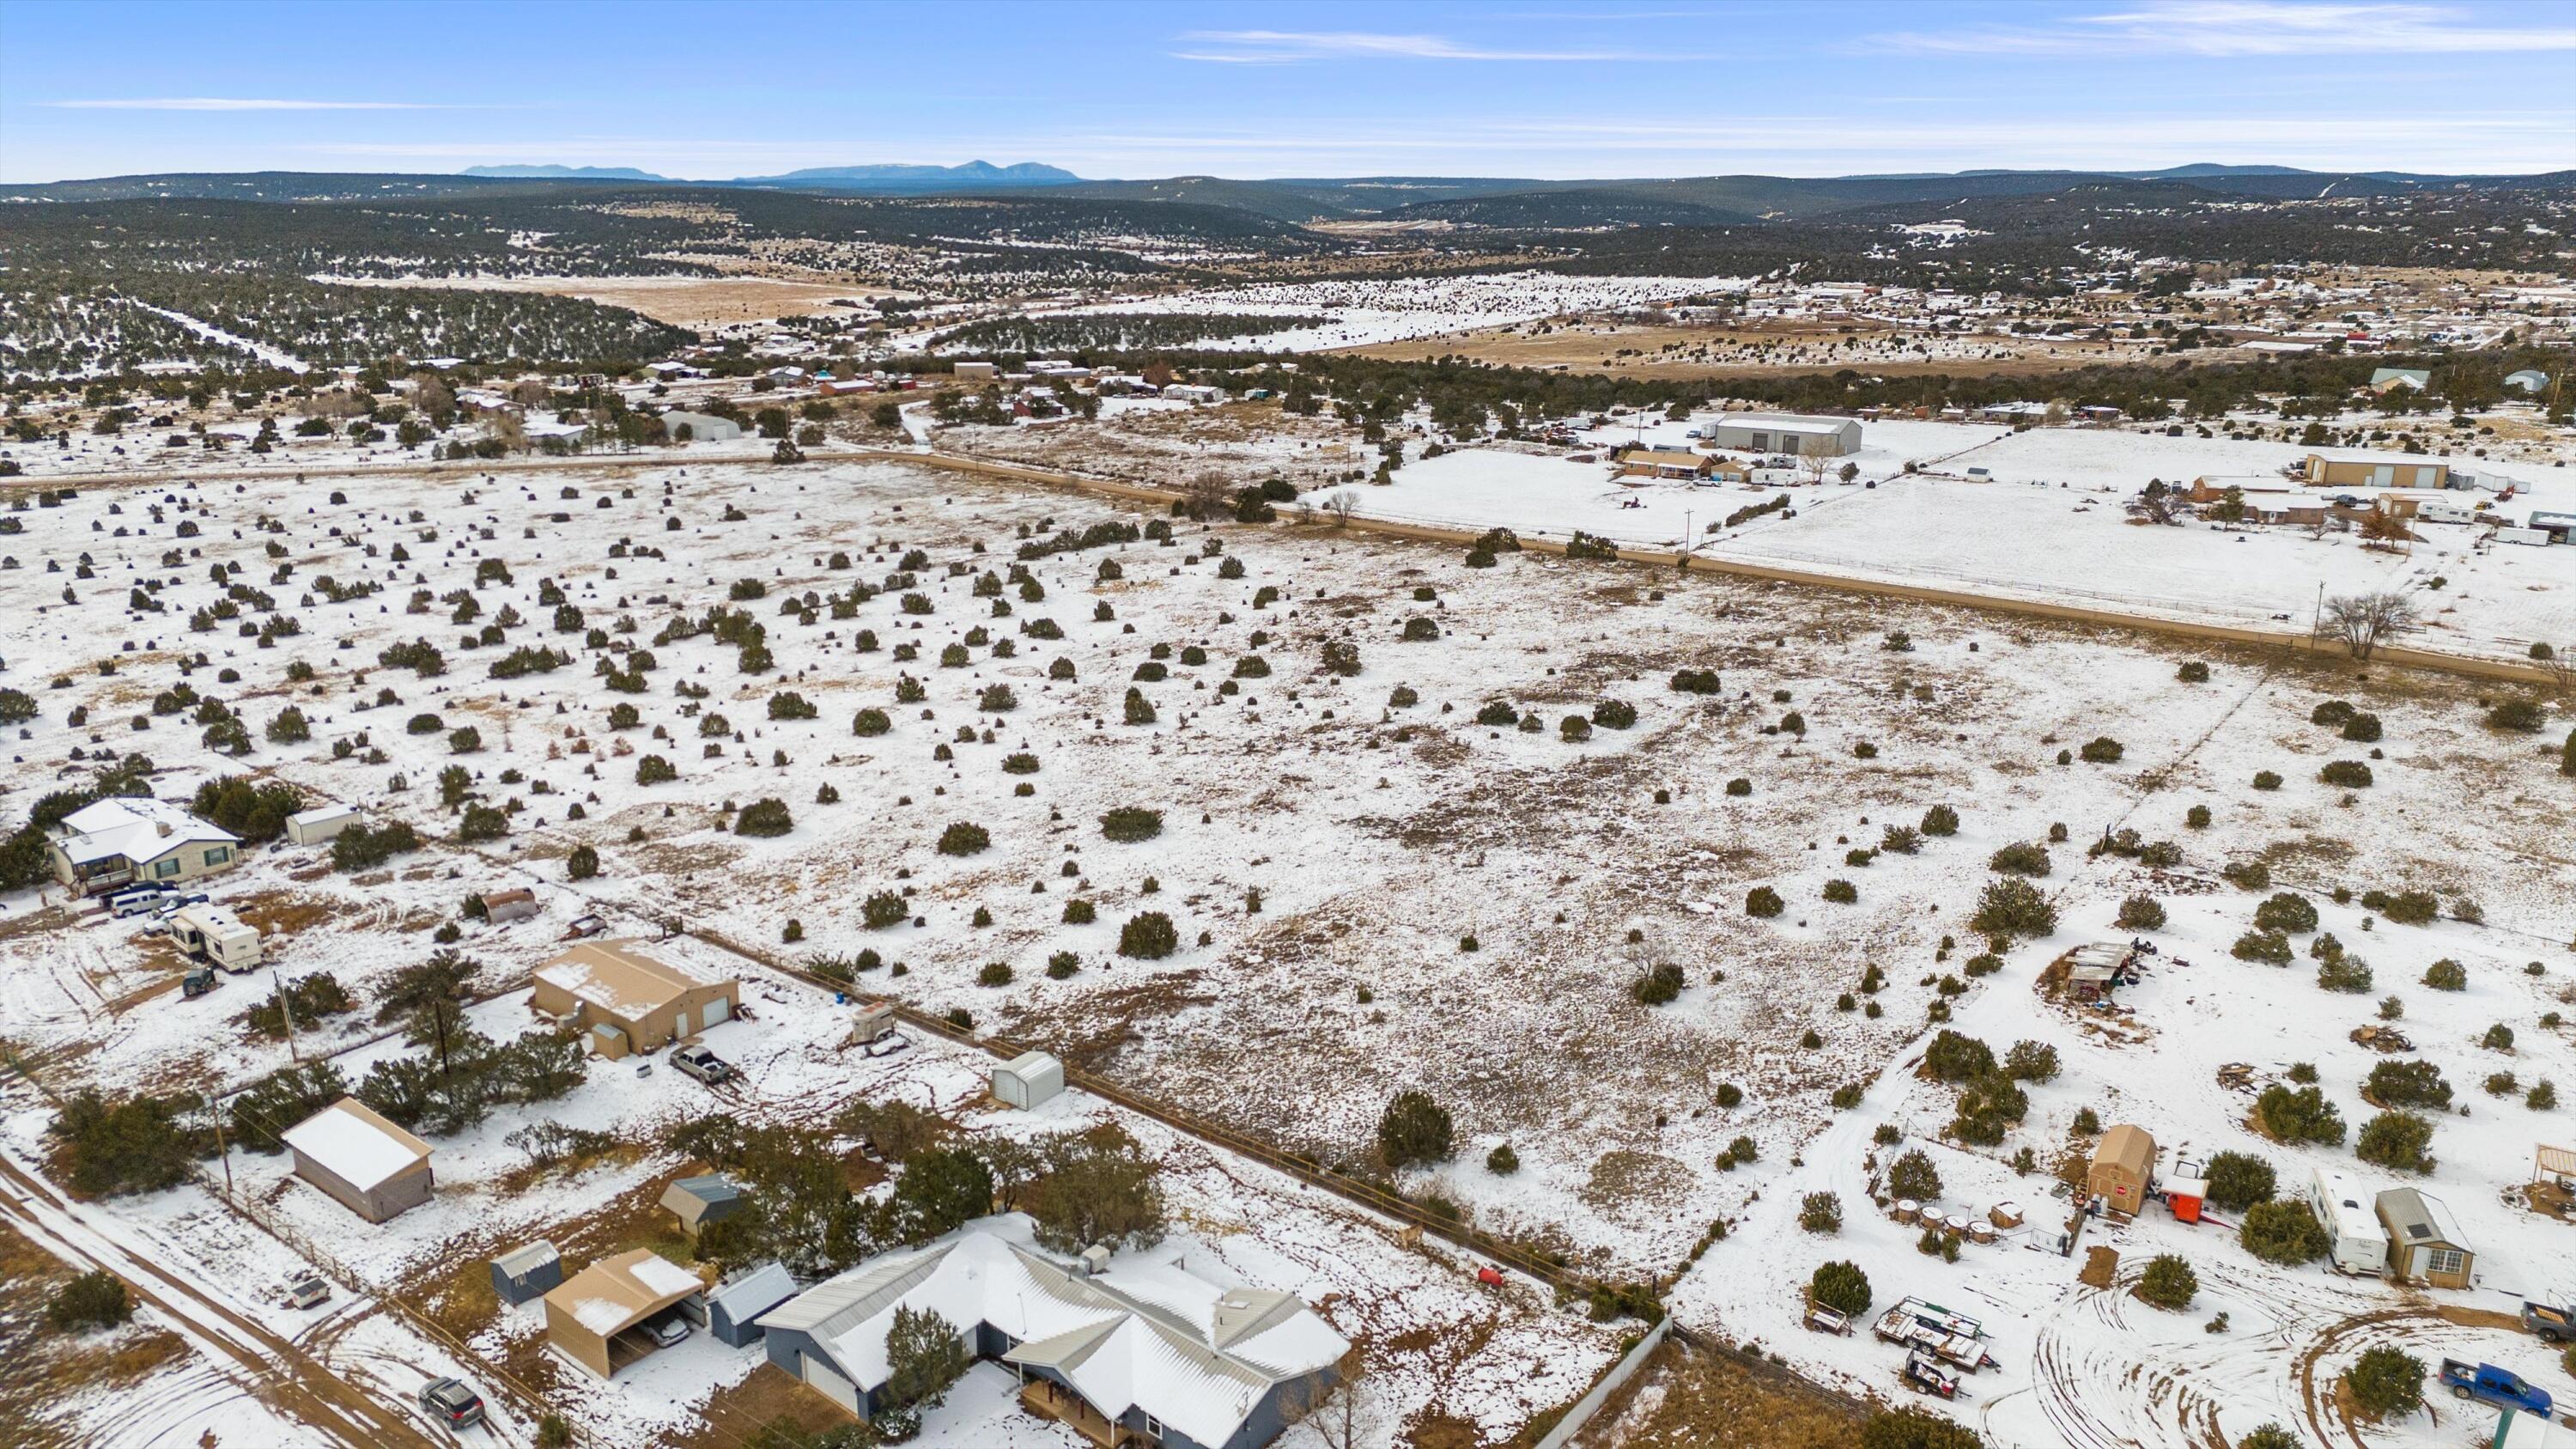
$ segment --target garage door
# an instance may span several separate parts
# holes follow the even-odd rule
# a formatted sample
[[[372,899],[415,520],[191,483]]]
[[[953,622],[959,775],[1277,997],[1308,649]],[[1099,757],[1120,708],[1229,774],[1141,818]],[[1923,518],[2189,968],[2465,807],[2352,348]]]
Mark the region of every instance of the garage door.
[[[799,1356],[805,1382],[850,1412],[858,1413],[858,1399],[855,1385],[813,1354],[800,1351]]]
[[[720,997],[707,1003],[702,1009],[702,1027],[711,1027],[728,1019],[730,1014],[730,1002]]]

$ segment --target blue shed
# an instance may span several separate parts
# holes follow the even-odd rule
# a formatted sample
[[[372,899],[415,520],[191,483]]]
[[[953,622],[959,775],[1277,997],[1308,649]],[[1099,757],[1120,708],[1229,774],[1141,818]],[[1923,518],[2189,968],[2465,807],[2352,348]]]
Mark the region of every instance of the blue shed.
[[[489,1265],[494,1290],[500,1301],[511,1306],[518,1306],[539,1298],[563,1282],[563,1269],[557,1249],[550,1241],[538,1240],[491,1259]]]
[[[719,1286],[707,1295],[710,1333],[720,1341],[732,1347],[745,1347],[761,1339],[765,1332],[755,1321],[763,1314],[794,1297],[799,1290],[791,1274],[775,1260],[761,1266],[745,1276]]]

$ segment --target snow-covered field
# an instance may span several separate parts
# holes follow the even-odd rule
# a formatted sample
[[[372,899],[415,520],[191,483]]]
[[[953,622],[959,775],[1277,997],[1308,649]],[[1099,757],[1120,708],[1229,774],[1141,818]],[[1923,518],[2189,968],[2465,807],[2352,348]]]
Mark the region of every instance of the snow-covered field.
[[[2121,506],[2152,479],[2186,486],[2195,476],[2268,474],[2313,450],[2288,444],[2067,429],[2008,430],[1935,422],[1885,421],[1865,425],[1856,482],[1802,483],[1793,471],[1769,471],[1750,486],[1618,480],[1607,463],[1470,447],[1406,464],[1390,487],[1355,489],[1361,515],[1563,538],[1577,529],[1629,545],[1672,551],[1689,530],[1699,555],[1865,580],[1905,583],[2195,621],[2303,632],[2320,597],[2389,588],[2420,589],[2429,630],[2414,642],[2455,652],[2523,657],[2532,643],[2576,641],[2576,549],[2472,544],[2484,530],[2425,523],[2410,556],[2365,550],[2351,533],[2313,539],[2296,526],[2223,531],[2204,526],[2134,527]],[[2576,507],[2576,480],[2564,471],[2524,462],[2509,471],[2527,485],[2504,513]],[[1593,429],[1587,440],[1685,447],[1689,422]],[[1708,525],[1786,490],[1798,516],[1767,515],[1711,537]]]
[[[1994,1320],[2004,1361],[1960,1408],[2002,1445],[2103,1444],[2066,1427],[2067,1399],[2144,1444],[2191,1443],[2151,1376],[2191,1381],[2230,1427],[2293,1414],[2299,1345],[2394,1292],[2259,1266],[2210,1231],[2142,1219],[2125,1234],[2186,1245],[2237,1331],[2220,1340],[2075,1285],[2076,1260],[1998,1247],[1927,1260],[1860,1195],[1874,1126],[1936,1133],[1948,1093],[1905,1072],[1973,942],[1963,928],[1996,847],[2050,833],[2059,931],[1959,987],[1951,1025],[1991,1041],[2053,1040],[2067,1065],[1999,1150],[1934,1149],[1955,1201],[2045,1203],[2045,1179],[2003,1165],[2020,1145],[2053,1159],[2079,1105],[2194,1154],[2247,1142],[2214,1064],[2312,1062],[2356,1128],[2362,1053],[2343,1038],[2388,991],[2474,1113],[2441,1125],[2430,1182],[2482,1244],[2488,1287],[2434,1301],[2493,1307],[2512,1263],[2563,1276],[2562,1228],[2502,1203],[2550,1117],[2477,1095],[2485,1022],[2513,1023],[2521,1076],[2576,1084],[2566,1032],[2537,1022],[2576,963],[2576,798],[2539,748],[2561,738],[2486,729],[2472,685],[2209,650],[2210,683],[2180,683],[2176,644],[1659,568],[1519,554],[1470,570],[1457,549],[1313,527],[1174,524],[1174,536],[1049,554],[1002,578],[1022,535],[1158,518],[1063,493],[884,465],[717,466],[677,458],[667,470],[313,479],[103,490],[27,513],[0,581],[0,680],[36,700],[5,809],[86,774],[103,749],[150,754],[162,796],[247,768],[448,836],[432,777],[460,764],[485,802],[518,805],[503,841],[398,857],[390,876],[338,877],[292,847],[263,847],[215,893],[264,921],[287,974],[330,968],[362,1000],[476,889],[534,881],[548,914],[464,939],[502,989],[584,908],[774,944],[793,918],[806,951],[901,961],[861,984],[1053,1049],[1114,1081],[1327,1161],[1366,1168],[1388,1098],[1419,1087],[1454,1113],[1455,1155],[1396,1180],[1616,1280],[1681,1275],[1666,1296],[1685,1322],[1887,1392],[1894,1351],[1786,1331],[1798,1287],[1821,1255],[1861,1260],[1887,1303],[1913,1288]],[[1124,1120],[1164,1161],[1178,1257],[1343,1304],[1387,1345],[1372,1444],[1426,1414],[1466,1420],[1486,1443],[1575,1395],[1613,1351],[1616,1333],[1514,1287],[1490,1299],[1460,1263],[1397,1249],[1379,1220],[1141,1119]],[[240,1083],[286,1058],[231,1026],[259,978],[186,1002],[132,926],[42,921],[0,942],[0,1033],[65,1089]],[[378,1290],[618,1203],[672,1163],[645,1158],[508,1196],[510,1113],[440,1146],[441,1200],[373,1231],[239,1152],[236,1180]],[[836,1052],[839,1018],[812,988],[744,967],[752,1017],[714,1030],[762,1111],[800,1119],[857,1092],[959,1110],[975,1132],[1026,1132],[1113,1110],[1076,1096],[1032,1119],[970,1107],[984,1058],[931,1043],[884,1063]],[[2151,1040],[2124,1046],[2031,995],[2036,970],[2141,889],[2167,899],[2166,957],[2130,1002]],[[2380,974],[2364,998],[2224,955],[2260,897],[2215,882],[2221,864],[2260,857]],[[284,1269],[213,1197],[193,1187],[104,1209],[241,1292]],[[1608,493],[1597,466],[1473,452],[1410,464],[1363,506],[1487,507],[1485,461],[1506,456],[1524,508]],[[1923,499],[2070,513],[2076,490],[1919,480],[1799,489],[1801,516],[1709,545],[1736,549]],[[694,1399],[749,1368],[703,1347],[649,1385],[623,1379],[581,1412],[640,1435],[683,1422]],[[549,1114],[636,1134],[700,1099],[682,1078],[602,1067]],[[275,644],[187,625],[225,561],[303,626]],[[2490,924],[2363,928],[2335,885],[2473,895]],[[199,650],[192,686],[241,712],[258,744],[238,763],[211,755],[190,716],[148,713]],[[2371,789],[2321,786],[2318,765],[2371,752],[2305,721],[2332,694],[2387,722]],[[1952,438],[2006,460],[2024,440],[1918,423],[1874,427],[1865,469],[1939,458]],[[711,636],[654,638],[724,602],[763,624],[773,667],[757,673]],[[2183,845],[2173,870],[2081,857],[2084,841],[2121,824]],[[589,629],[656,657],[640,694],[603,688]],[[773,794],[795,814],[785,838],[731,835],[723,806]],[[1181,947],[1152,961],[1117,954],[1123,922],[1167,912]],[[1961,813],[1960,834],[1849,861],[1939,804]],[[1840,1189],[1847,1225],[1830,1244],[1797,1231],[1800,1193]],[[1765,490],[1647,490],[1654,508],[1719,516]],[[565,650],[568,668],[493,680],[489,663],[517,644]],[[2075,523],[2121,548],[2198,531],[2126,529],[2107,499]],[[1095,818],[1122,805],[1163,811],[1154,840],[1104,840]],[[907,890],[916,924],[869,930],[860,905],[876,890]],[[442,675],[379,665],[377,651],[419,637],[444,652]],[[2471,989],[2448,997],[2411,985],[2435,954],[2465,962]],[[2464,608],[2513,577],[2493,558],[2452,570]],[[32,1158],[48,1112],[13,1095],[6,1142]],[[1682,969],[1677,999],[1644,1006],[1630,988],[1658,963]],[[395,1047],[350,1024],[329,1031],[353,1067]],[[991,847],[963,857],[933,847],[953,821],[985,827]],[[1635,707],[1635,724],[1564,733],[1605,698]],[[311,717],[309,743],[260,738],[290,702]],[[2055,763],[2096,735],[2123,742],[2117,765]],[[523,994],[480,1006],[497,1036],[526,1024]],[[459,643],[508,606],[524,618],[499,646]],[[2337,1153],[2270,1150],[2287,1183]],[[477,1348],[507,1354],[531,1327],[504,1317]],[[1668,689],[1681,668],[1718,670],[1719,694]],[[304,602],[322,574],[381,594]],[[1326,641],[1356,646],[1357,675],[1320,668]],[[565,879],[576,843],[600,852],[599,878]],[[1776,920],[1743,911],[1759,884],[1789,903]],[[1471,722],[1497,699],[1540,728]],[[669,758],[677,781],[637,784],[643,755]],[[1733,1230],[1685,1272],[1690,1249],[1720,1219]],[[583,618],[558,633],[548,580]],[[853,734],[862,707],[887,711],[886,734]],[[470,723],[482,749],[455,756],[446,732]],[[1838,1010],[1873,963],[1886,985]],[[123,607],[149,579],[166,612]],[[820,717],[770,714],[791,690]]]
[[[1518,272],[1455,277],[1397,277],[1254,285],[1093,304],[1071,312],[1202,314],[1327,314],[1335,320],[1324,325],[1197,343],[1209,350],[1311,351],[1435,336],[1583,312],[1652,306],[1744,284],[1743,279],[1720,277],[1586,277],[1544,272]]]

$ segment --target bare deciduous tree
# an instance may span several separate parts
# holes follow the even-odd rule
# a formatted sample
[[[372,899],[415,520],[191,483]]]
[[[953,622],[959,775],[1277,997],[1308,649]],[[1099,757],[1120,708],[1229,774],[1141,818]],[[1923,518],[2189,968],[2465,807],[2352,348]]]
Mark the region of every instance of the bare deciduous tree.
[[[2396,544],[2411,540],[2412,534],[2405,521],[2393,513],[2375,509],[2363,516],[2360,523],[2360,532],[2366,547],[2393,548]]]
[[[1802,479],[1809,484],[1821,484],[1832,470],[1833,464],[1828,456],[1820,454],[1802,454],[1797,460],[1797,466]]]
[[[2367,661],[2376,648],[2420,627],[2420,614],[2413,600],[2396,591],[2378,591],[2366,594],[2333,597],[2325,602],[2319,628],[2324,636],[2342,641],[2353,659]]]
[[[1364,1429],[1363,1401],[1371,1397],[1361,1347],[1354,1345],[1333,1368],[1334,1378],[1326,1383],[1320,1374],[1306,1378],[1282,1396],[1283,1423],[1311,1425],[1327,1449],[1357,1449]]]
[[[1326,506],[1332,515],[1336,527],[1346,527],[1356,509],[1358,498],[1355,491],[1345,488],[1336,491],[1328,497]]]
[[[1194,520],[1223,515],[1231,510],[1231,487],[1223,475],[1213,470],[1206,470],[1194,476],[1184,487],[1182,501],[1185,512]]]

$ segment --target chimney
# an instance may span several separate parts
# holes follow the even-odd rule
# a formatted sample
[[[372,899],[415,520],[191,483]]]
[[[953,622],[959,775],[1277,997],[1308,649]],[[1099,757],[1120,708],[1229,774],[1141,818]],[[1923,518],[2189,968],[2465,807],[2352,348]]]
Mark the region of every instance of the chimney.
[[[1081,1251],[1079,1259],[1081,1273],[1085,1276],[1095,1276],[1107,1270],[1111,1255],[1110,1249],[1104,1244],[1095,1244]]]
[[[156,832],[158,836],[166,838],[172,834],[173,826],[165,820],[155,822]]]

